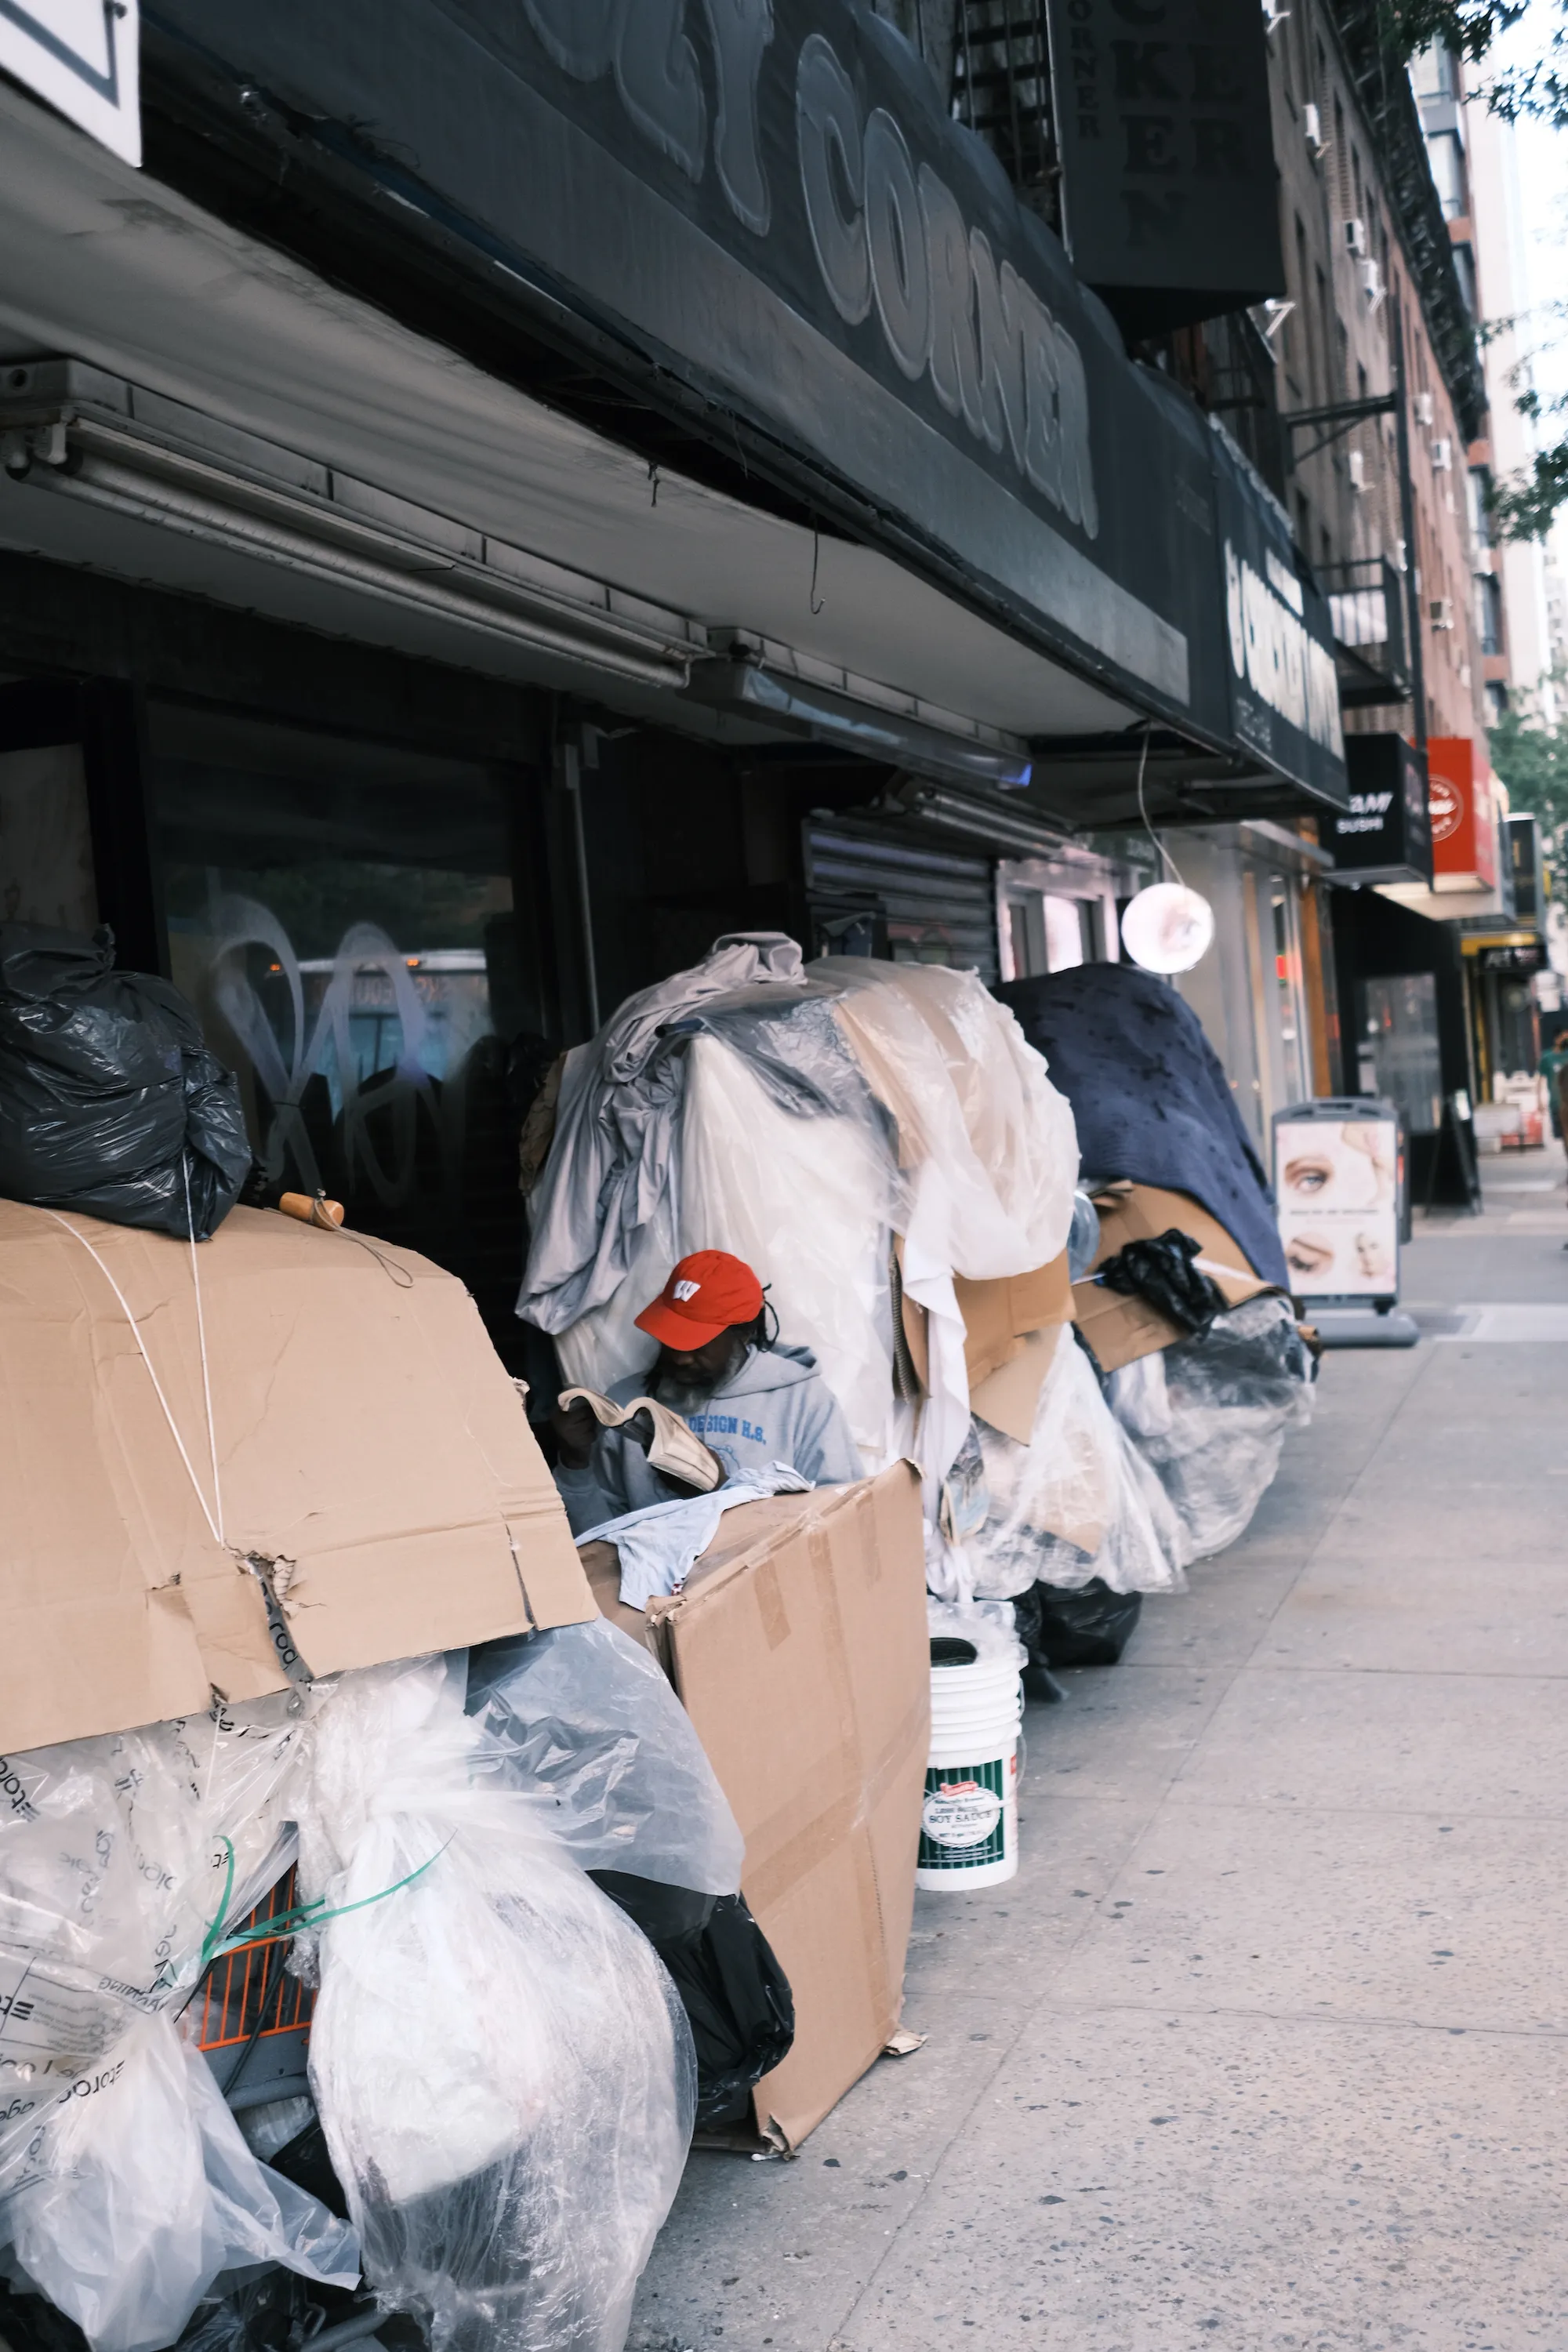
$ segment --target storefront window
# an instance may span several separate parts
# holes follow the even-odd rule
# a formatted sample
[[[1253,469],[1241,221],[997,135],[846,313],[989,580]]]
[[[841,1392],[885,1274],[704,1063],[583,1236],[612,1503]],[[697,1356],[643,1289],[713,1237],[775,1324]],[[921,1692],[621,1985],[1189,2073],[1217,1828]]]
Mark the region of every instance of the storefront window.
[[[238,1071],[263,1183],[342,1200],[353,1227],[426,1252],[466,1280],[497,1336],[506,1337],[523,1244],[515,1146],[520,1101],[549,1056],[548,1021],[531,924],[516,901],[522,780],[515,771],[161,703],[150,711],[154,804],[173,977],[198,1007],[213,1047]]]

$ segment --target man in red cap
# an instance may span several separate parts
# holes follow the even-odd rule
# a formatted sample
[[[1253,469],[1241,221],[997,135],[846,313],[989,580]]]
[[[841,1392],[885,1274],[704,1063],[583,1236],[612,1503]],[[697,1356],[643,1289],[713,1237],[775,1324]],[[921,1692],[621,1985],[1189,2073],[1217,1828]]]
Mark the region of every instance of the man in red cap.
[[[678,1412],[723,1465],[727,1475],[783,1463],[816,1485],[850,1482],[863,1473],[844,1412],[822,1378],[811,1350],[768,1337],[769,1314],[762,1284],[751,1267],[726,1252],[700,1250],[677,1264],[659,1296],[636,1318],[637,1325],[658,1343],[659,1354],[650,1374],[626,1376],[606,1391],[617,1405],[647,1395]],[[556,1481],[574,1532],[688,1492],[648,1463],[646,1448],[651,1429],[646,1413],[619,1429],[602,1430],[590,1407],[580,1400],[552,1417],[558,1449]]]

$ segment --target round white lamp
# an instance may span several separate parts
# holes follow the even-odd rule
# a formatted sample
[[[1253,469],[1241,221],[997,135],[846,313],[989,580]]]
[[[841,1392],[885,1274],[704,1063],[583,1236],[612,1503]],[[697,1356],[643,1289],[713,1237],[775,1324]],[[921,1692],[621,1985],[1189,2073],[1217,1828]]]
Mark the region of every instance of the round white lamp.
[[[1160,974],[1173,974],[1193,969],[1212,944],[1215,929],[1213,908],[1201,894],[1181,883],[1162,882],[1141,890],[1128,904],[1121,920],[1121,940],[1130,958],[1142,968]]]

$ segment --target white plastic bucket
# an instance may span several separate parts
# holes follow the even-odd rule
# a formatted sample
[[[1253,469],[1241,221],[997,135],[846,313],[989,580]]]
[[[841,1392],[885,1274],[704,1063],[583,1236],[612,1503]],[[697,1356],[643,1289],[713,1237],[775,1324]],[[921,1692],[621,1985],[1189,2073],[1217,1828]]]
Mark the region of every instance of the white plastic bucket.
[[[934,1643],[931,1673],[931,1728],[916,1879],[919,1888],[964,1893],[1008,1880],[1017,1872],[1017,1748],[1023,1700],[1018,1668],[1009,1662],[973,1657],[967,1662],[935,1661],[935,1652],[968,1649],[969,1643]]]

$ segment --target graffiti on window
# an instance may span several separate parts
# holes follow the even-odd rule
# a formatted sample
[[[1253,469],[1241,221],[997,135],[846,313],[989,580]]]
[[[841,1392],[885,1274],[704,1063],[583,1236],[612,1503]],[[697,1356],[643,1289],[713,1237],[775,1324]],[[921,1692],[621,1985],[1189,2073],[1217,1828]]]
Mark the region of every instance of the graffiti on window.
[[[277,915],[253,898],[224,893],[207,903],[204,990],[206,1012],[232,1038],[251,1096],[258,1158],[268,1182],[369,1194],[386,1208],[405,1207],[435,1173],[443,1191],[454,1196],[460,1182],[474,1048],[493,1036],[485,953],[479,948],[408,953],[374,922],[352,922],[331,957],[300,958]]]

